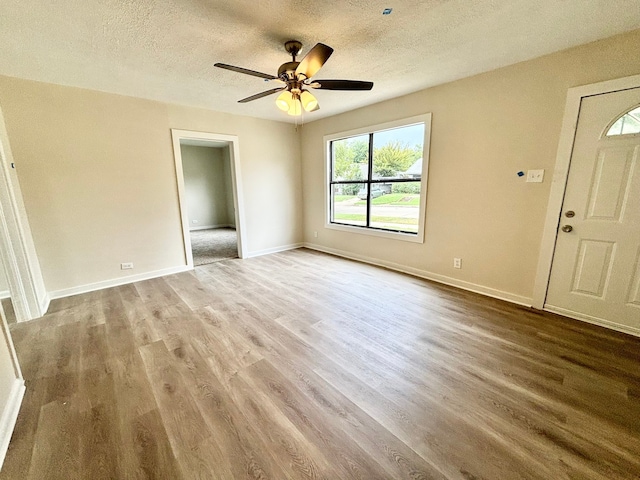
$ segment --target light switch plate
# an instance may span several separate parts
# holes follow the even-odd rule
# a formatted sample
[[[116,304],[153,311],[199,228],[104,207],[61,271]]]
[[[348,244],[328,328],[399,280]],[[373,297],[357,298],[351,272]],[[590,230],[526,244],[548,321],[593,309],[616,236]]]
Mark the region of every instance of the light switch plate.
[[[538,183],[542,183],[543,182],[544,174],[544,169],[541,169],[537,170],[529,170],[527,171],[527,175],[526,182]]]

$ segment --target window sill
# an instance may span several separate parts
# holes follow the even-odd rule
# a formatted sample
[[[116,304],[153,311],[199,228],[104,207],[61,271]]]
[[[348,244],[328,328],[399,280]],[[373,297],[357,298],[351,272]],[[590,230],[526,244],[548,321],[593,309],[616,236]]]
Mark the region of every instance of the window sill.
[[[372,236],[416,243],[424,243],[424,233],[420,231],[416,234],[378,230],[368,228],[325,222],[325,228],[335,230],[369,236]]]

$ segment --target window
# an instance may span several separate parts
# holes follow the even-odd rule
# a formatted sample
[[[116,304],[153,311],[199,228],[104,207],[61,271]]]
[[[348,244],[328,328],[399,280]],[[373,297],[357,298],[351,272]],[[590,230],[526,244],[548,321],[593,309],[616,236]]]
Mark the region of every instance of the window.
[[[618,118],[609,129],[606,134],[606,136],[614,136],[640,133],[640,107],[636,107]]]
[[[424,213],[426,193],[426,175],[428,159],[428,140],[430,132],[430,114],[372,128],[325,137],[327,152],[328,179],[327,190],[328,204],[327,227],[361,233],[393,237],[422,242],[423,238]]]

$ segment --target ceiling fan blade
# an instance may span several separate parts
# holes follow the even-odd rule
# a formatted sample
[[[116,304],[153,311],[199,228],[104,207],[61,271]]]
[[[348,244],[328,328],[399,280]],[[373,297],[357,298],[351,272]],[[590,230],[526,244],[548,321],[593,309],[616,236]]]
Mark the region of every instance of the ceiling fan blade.
[[[373,87],[373,82],[364,81],[344,80],[317,80],[312,83],[308,85],[313,88],[329,90],[348,90],[352,91],[361,90],[371,90]]]
[[[303,74],[306,78],[310,78],[317,73],[317,71],[321,68],[331,55],[333,52],[333,48],[321,43],[317,43],[307,54],[301,61],[296,69],[296,75]]]
[[[246,98],[239,100],[238,103],[245,103],[264,97],[281,91],[286,89],[286,86],[282,87],[280,87],[276,88],[256,94]]]
[[[232,71],[249,75],[262,78],[271,80],[273,79],[277,79],[278,77],[268,74],[231,65],[220,63],[215,63],[214,66]]]

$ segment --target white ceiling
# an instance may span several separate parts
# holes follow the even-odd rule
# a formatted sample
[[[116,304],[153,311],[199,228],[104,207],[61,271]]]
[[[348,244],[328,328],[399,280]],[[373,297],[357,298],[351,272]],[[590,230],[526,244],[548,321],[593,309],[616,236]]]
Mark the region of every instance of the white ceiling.
[[[322,109],[306,115],[306,122],[531,58],[640,27],[640,4],[638,0],[257,0],[55,0],[3,0],[0,9],[0,74],[145,98],[282,121],[292,120],[274,106],[275,95],[246,104],[237,104],[237,100],[276,86],[271,82],[216,68],[212,64],[220,62],[274,74],[280,64],[290,60],[283,47],[285,40],[296,39],[305,43],[303,54],[319,41],[335,48],[335,52],[316,77],[374,81],[372,92],[314,91]],[[393,7],[392,15],[382,16],[383,8]]]

